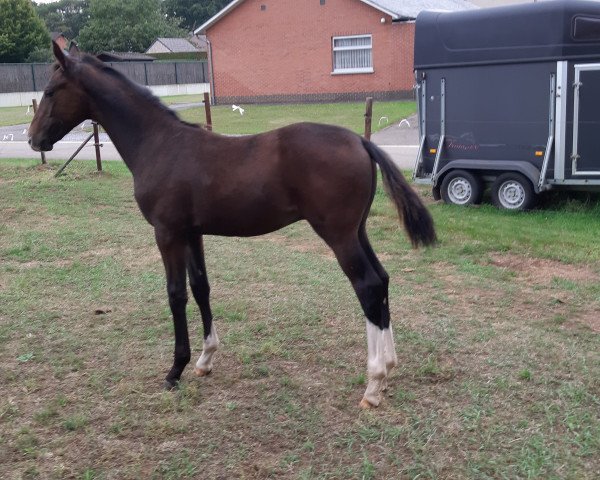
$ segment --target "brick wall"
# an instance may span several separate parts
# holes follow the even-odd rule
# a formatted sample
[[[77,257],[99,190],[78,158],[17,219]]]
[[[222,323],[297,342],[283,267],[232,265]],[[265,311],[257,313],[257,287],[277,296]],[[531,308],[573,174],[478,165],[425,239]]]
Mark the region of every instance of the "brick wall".
[[[214,95],[217,103],[242,102],[279,102],[364,99],[367,94],[382,99],[405,98],[412,96],[413,72],[414,23],[392,23],[390,17],[358,0],[326,0],[323,6],[319,0],[245,0],[243,3],[207,30],[207,34],[212,46],[212,64],[214,71]],[[372,34],[373,73],[332,75],[332,36]]]

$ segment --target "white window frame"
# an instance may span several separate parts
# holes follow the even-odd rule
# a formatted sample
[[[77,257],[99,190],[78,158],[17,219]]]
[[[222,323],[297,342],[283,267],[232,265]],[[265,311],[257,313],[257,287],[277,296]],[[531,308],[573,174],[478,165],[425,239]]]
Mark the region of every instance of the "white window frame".
[[[358,35],[336,36],[332,37],[332,75],[347,74],[374,73],[373,64],[373,41],[372,34],[361,34],[363,35]],[[348,51],[351,50],[369,50],[371,54],[371,67],[355,68],[335,68],[335,52],[342,51]],[[370,45],[337,47],[335,45],[335,41],[342,39],[354,39],[357,38],[370,38]]]

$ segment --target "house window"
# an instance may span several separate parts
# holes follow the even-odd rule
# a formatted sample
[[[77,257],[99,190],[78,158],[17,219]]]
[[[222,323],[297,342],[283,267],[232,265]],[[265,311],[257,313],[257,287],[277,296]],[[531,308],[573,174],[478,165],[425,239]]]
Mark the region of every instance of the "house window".
[[[357,35],[355,36],[333,37],[332,49],[333,49],[333,74],[339,74],[364,73],[373,73],[372,52],[372,35]]]

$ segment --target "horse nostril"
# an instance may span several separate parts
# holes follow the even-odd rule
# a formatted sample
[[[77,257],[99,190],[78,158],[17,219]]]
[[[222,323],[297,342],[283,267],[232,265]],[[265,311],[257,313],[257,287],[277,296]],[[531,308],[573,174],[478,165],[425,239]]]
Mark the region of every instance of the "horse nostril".
[[[31,147],[32,141],[32,140],[30,137],[28,140],[28,143]]]

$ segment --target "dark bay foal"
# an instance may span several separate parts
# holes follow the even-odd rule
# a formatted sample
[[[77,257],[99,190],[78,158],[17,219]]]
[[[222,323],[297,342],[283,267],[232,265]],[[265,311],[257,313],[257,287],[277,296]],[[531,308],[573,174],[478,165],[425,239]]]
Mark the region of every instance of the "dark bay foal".
[[[209,289],[203,251],[203,235],[252,236],[271,232],[302,219],[306,220],[333,251],[341,267],[353,286],[367,319],[368,383],[361,406],[377,406],[389,372],[397,363],[388,305],[388,275],[378,260],[367,238],[365,223],[375,193],[377,164],[383,173],[384,185],[396,205],[413,246],[434,244],[436,238],[432,220],[426,208],[388,157],[378,147],[347,130],[333,126],[304,123],[253,136],[233,138],[218,135],[181,121],[144,88],[133,83],[92,56],[80,53],[74,45],[67,56],[54,44],[57,65],[29,130],[31,148],[35,150],[48,150],[74,127],[86,119],[94,119],[105,128],[133,176],[135,198],[144,217],[154,228],[156,241],[164,262],[169,302],[175,327],[174,363],[166,378],[167,387],[175,387],[191,357],[186,316],[187,291],[186,276],[201,313],[204,330],[204,348],[194,370],[199,376],[211,372],[214,353],[219,343],[209,303]]]

